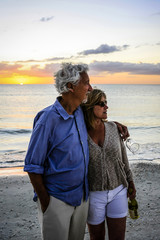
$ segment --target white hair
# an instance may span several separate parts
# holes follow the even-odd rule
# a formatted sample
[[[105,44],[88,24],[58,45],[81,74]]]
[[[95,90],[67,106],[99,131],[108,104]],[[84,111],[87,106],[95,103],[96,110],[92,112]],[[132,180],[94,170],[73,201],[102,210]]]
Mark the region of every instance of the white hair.
[[[87,74],[88,69],[88,65],[86,64],[76,64],[74,65],[70,63],[62,63],[61,69],[57,72],[54,74],[55,80],[56,85],[55,86],[57,90],[60,94],[63,93],[68,92],[69,90],[67,86],[67,83],[72,83],[73,85],[77,85],[80,80],[81,76],[79,75],[83,72],[86,72]]]

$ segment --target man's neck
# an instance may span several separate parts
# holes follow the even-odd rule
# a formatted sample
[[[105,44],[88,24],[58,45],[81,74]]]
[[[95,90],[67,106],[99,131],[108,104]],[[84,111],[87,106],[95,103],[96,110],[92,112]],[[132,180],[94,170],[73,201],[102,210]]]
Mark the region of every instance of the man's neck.
[[[60,99],[60,103],[65,110],[69,115],[73,115],[74,112],[80,104],[76,104],[76,101],[72,98],[71,98],[69,94],[62,94],[62,98]]]

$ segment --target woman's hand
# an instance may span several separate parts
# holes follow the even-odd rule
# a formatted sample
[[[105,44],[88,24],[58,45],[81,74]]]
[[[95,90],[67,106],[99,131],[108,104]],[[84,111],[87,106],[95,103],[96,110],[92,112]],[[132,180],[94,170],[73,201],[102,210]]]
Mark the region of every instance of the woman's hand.
[[[123,140],[126,140],[130,135],[128,131],[128,128],[124,125],[118,122],[115,122],[118,128],[120,134]]]
[[[129,197],[130,200],[134,199],[136,196],[136,191],[135,186],[133,181],[129,182],[127,197]],[[131,190],[130,191],[130,189],[131,189]]]

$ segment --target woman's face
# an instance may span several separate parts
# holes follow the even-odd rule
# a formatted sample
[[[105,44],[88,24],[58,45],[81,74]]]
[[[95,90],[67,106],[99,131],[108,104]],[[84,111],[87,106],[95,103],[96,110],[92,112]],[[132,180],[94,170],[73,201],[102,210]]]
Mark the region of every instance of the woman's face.
[[[96,118],[101,119],[106,119],[107,117],[107,108],[108,110],[107,102],[105,97],[102,97],[100,102],[96,103],[98,104],[94,106],[93,111]]]

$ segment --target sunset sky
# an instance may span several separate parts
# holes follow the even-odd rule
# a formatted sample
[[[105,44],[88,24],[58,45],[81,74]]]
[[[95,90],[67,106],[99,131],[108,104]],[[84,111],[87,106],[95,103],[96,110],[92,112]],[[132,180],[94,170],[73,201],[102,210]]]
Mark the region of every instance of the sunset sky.
[[[53,75],[59,68],[61,62],[86,63],[89,65],[89,74],[91,83],[122,84],[160,84],[160,0],[44,0],[0,0],[0,84],[41,84],[54,83]]]

